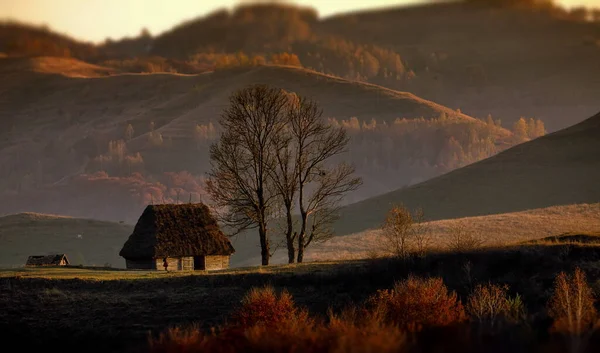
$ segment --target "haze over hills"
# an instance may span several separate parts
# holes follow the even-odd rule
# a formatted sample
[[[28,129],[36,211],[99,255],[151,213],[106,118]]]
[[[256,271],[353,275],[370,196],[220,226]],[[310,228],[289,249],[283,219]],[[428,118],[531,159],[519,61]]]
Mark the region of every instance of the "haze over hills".
[[[101,219],[135,222],[146,203],[198,200],[205,198],[201,180],[208,169],[208,146],[218,135],[218,118],[232,91],[250,84],[268,84],[316,99],[324,110],[324,118],[349,129],[352,138],[350,153],[342,157],[355,164],[368,185],[346,201],[355,201],[433,176],[486,157],[520,141],[514,134],[491,121],[484,122],[409,93],[396,91],[370,84],[347,80],[296,67],[268,66],[223,69],[199,75],[167,74],[117,74],[108,68],[71,59],[51,57],[0,59],[0,74],[3,84],[3,100],[0,104],[0,167],[0,185],[6,202],[0,208],[0,213],[32,211]]]
[[[567,16],[560,8],[549,6],[547,2],[537,8],[536,1],[499,1],[476,0],[468,2],[453,2],[403,8],[361,12],[329,18],[321,24],[323,30],[360,42],[369,43],[387,48],[399,53],[417,77],[410,90],[421,96],[464,111],[473,116],[484,116],[490,113],[495,117],[511,123],[521,115],[542,118],[551,132],[574,124],[600,110],[597,95],[600,89],[600,23],[577,20],[585,17],[585,12]]]
[[[597,116],[565,131],[515,147],[494,158],[463,168],[518,144],[576,123],[599,110],[600,74],[600,23],[554,7],[529,7],[530,0],[501,1],[440,4],[354,13],[320,20],[314,10],[285,5],[243,5],[230,12],[222,11],[183,23],[156,37],[143,32],[139,37],[93,45],[79,42],[44,29],[8,23],[0,25],[0,173],[0,214],[30,211],[134,223],[147,204],[208,201],[203,184],[209,165],[208,147],[220,134],[217,122],[233,91],[251,84],[267,84],[317,100],[330,124],[346,128],[351,138],[347,153],[338,158],[354,164],[365,185],[344,200],[348,205],[335,228],[339,236],[378,226],[392,203],[403,202],[412,207],[423,206],[429,220],[508,212],[577,202],[599,202],[598,187],[591,182],[598,174]],[[242,241],[238,246],[256,250]]]
[[[595,203],[600,202],[600,118],[600,113],[574,126],[513,147],[497,155],[413,186],[401,189],[347,206],[342,210],[340,219],[335,226],[336,234],[340,235],[354,233],[380,226],[389,208],[395,204],[403,204],[412,209],[422,207],[428,220],[448,219],[511,212],[560,205],[583,203]]]
[[[0,25],[0,51],[12,55],[35,55],[70,56],[125,72],[164,72],[197,73],[227,67],[260,65],[265,63],[301,66],[345,78],[373,83],[401,91],[408,91],[482,119],[489,114],[510,126],[521,116],[539,118],[545,121],[550,132],[572,125],[600,110],[594,94],[600,90],[600,75],[597,63],[600,59],[600,17],[593,11],[588,17],[580,11],[569,12],[556,6],[527,0],[474,1],[442,3],[354,13],[320,19],[315,10],[287,5],[255,4],[239,6],[231,12],[218,11],[207,16],[191,20],[155,37],[143,32],[139,37],[109,42],[99,46],[81,43],[44,30],[11,24]]]

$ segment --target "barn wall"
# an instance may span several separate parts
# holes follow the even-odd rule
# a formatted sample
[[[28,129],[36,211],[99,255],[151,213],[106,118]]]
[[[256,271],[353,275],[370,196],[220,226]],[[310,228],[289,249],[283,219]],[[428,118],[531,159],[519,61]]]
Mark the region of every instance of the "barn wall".
[[[190,271],[194,270],[194,261],[193,257],[183,257],[182,260],[182,270],[186,271]]]
[[[194,262],[193,257],[168,257],[167,260],[168,266],[167,271],[190,271],[194,269]],[[157,270],[165,271],[163,264],[163,258],[156,258],[155,261],[155,265]]]
[[[154,261],[152,259],[144,260],[132,260],[126,259],[126,268],[129,269],[135,269],[152,270],[156,269],[156,265]]]
[[[206,256],[205,259],[205,269],[208,270],[212,270],[225,269],[229,267],[229,256]]]

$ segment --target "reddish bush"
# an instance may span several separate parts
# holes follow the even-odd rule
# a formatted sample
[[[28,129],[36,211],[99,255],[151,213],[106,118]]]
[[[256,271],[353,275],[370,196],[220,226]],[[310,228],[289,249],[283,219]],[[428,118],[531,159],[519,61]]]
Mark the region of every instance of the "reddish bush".
[[[408,279],[395,284],[394,288],[390,290],[382,290],[370,298],[367,303],[372,315],[381,317],[385,323],[391,323],[397,325],[402,329],[410,331],[419,331],[423,328],[447,326],[464,321],[466,317],[464,309],[454,292],[449,292],[441,278],[433,278],[423,279],[415,277],[409,277]]]
[[[232,315],[231,323],[234,327],[244,329],[259,326],[276,329],[292,329],[293,326],[310,326],[310,320],[308,314],[305,310],[297,308],[291,295],[285,290],[278,294],[274,291],[273,287],[268,286],[261,288],[252,288],[243,298],[241,307]]]

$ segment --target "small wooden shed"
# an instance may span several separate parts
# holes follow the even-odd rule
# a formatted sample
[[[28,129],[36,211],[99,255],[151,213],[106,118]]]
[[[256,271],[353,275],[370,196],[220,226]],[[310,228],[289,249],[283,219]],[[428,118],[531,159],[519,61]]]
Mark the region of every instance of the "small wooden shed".
[[[231,254],[235,251],[229,240],[221,230],[205,204],[165,204],[147,206],[137,222],[133,232],[118,255],[125,257],[127,269],[164,270],[174,271],[181,270],[214,270],[228,268]],[[166,262],[167,268],[163,267]]]
[[[25,265],[29,267],[40,266],[65,266],[69,265],[68,257],[64,254],[53,254],[51,255],[41,255],[29,256]]]

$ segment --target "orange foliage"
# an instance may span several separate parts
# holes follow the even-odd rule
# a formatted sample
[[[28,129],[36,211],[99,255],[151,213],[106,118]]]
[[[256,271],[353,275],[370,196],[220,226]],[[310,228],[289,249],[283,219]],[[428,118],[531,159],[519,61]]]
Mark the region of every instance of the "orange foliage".
[[[466,320],[464,308],[454,292],[449,292],[441,278],[432,278],[424,279],[411,276],[404,281],[396,283],[393,289],[380,291],[368,300],[368,304],[374,312],[383,317],[385,322],[394,324],[405,330],[414,331],[419,331],[425,327],[432,327],[447,326],[459,323]]]
[[[587,282],[585,274],[581,269],[577,268],[571,276],[562,271],[556,278],[555,282],[554,293],[549,302],[549,314],[554,319],[553,330],[560,333],[575,336],[580,336],[588,331],[596,324],[598,315],[594,305],[594,299],[592,290]]]
[[[292,325],[296,326],[307,326],[311,324],[308,318],[308,313],[304,310],[297,308],[291,295],[285,290],[278,294],[275,291],[272,287],[267,286],[262,288],[252,288],[243,298],[241,307],[233,314],[231,324],[238,329],[245,329],[257,326],[264,326],[271,329],[289,329]]]

